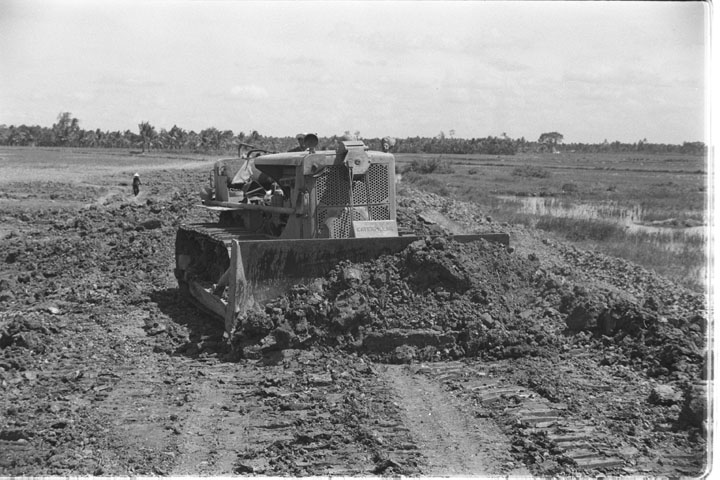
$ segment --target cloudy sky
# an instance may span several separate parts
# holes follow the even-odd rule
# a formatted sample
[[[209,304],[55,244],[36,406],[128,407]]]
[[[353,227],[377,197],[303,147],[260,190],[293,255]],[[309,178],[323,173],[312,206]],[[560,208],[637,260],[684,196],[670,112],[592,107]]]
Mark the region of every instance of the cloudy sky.
[[[137,130],[137,123],[147,120],[158,129],[177,126],[198,131],[208,127],[281,136],[310,131],[329,136],[349,130],[365,136],[435,136],[441,131],[466,138],[503,134],[535,141],[542,132],[559,131],[567,142],[635,141],[645,138],[651,142],[709,141],[707,124],[710,5],[704,2],[430,1],[350,1],[328,2],[137,0],[71,1],[0,0],[0,124],[52,126],[60,112],[71,112],[84,129]]]

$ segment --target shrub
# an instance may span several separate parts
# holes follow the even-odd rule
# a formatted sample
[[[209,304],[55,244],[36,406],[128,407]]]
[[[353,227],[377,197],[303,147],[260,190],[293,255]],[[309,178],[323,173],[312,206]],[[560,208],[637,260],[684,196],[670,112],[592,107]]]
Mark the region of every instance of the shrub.
[[[470,175],[474,175],[478,173],[478,170],[474,168],[470,168],[472,169],[469,169],[468,174]]]

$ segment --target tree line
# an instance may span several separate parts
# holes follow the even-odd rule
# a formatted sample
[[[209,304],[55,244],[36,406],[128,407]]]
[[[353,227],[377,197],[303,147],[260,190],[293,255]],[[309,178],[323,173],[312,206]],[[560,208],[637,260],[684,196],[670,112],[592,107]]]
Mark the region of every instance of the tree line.
[[[169,130],[164,128],[158,129],[148,122],[140,122],[136,131],[129,130],[119,131],[85,130],[80,127],[80,121],[69,112],[61,112],[52,127],[19,125],[0,125],[0,146],[38,146],[61,147],[112,148],[192,152],[201,153],[225,153],[237,150],[239,144],[244,143],[272,151],[285,151],[297,145],[295,137],[283,137],[265,136],[254,130],[248,133],[210,127],[197,132],[173,125]],[[644,139],[633,143],[611,142],[605,141],[599,144],[573,143],[563,143],[563,135],[558,132],[546,132],[541,134],[537,141],[511,138],[505,134],[480,138],[455,138],[451,129],[448,136],[442,131],[434,137],[412,137],[397,139],[393,152],[400,153],[512,155],[518,153],[538,152],[617,153],[678,153],[698,155],[707,155],[707,146],[702,142],[685,142],[681,145],[651,143]],[[320,137],[319,149],[333,148],[339,136]],[[366,145],[378,151],[381,147],[381,138],[362,138]],[[355,136],[360,137],[360,132],[355,132]]]

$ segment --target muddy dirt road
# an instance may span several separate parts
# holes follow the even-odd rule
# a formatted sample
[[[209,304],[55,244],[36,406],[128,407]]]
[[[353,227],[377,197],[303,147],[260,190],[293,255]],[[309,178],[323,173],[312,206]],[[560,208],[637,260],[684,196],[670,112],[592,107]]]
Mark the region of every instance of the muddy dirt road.
[[[629,263],[547,240],[534,231],[490,223],[475,206],[401,188],[399,214],[403,226],[421,233],[509,230],[513,251],[490,244],[459,246],[446,239],[415,243],[404,253],[361,264],[344,264],[318,282],[322,289],[300,287],[275,300],[253,318],[253,331],[226,343],[221,328],[180,296],[173,276],[175,231],[182,222],[214,221],[214,214],[195,208],[197,187],[206,181],[207,170],[180,166],[142,173],[147,180],[139,197],[132,196],[125,171],[106,178],[85,178],[83,183],[4,182],[0,192],[0,475],[510,475],[701,476],[708,466],[707,397],[707,316],[704,298]],[[358,281],[347,282],[347,268]]]

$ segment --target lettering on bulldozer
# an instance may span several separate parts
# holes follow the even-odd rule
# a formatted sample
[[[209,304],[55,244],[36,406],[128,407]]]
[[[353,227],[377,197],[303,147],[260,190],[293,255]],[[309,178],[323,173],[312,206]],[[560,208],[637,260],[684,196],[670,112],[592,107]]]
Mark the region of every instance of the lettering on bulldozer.
[[[177,232],[175,274],[181,290],[197,304],[224,323],[226,333],[230,334],[247,311],[280,294],[292,285],[324,275],[342,260],[358,262],[401,251],[420,237],[399,234],[396,217],[395,180],[395,159],[391,153],[369,150],[361,140],[340,140],[336,150],[316,150],[319,138],[311,133],[303,137],[305,150],[277,153],[253,147],[247,155],[215,161],[209,185],[200,192],[203,207],[219,213],[219,223],[183,224]],[[467,242],[485,240],[509,244],[509,235],[504,232],[453,236],[454,241]]]

